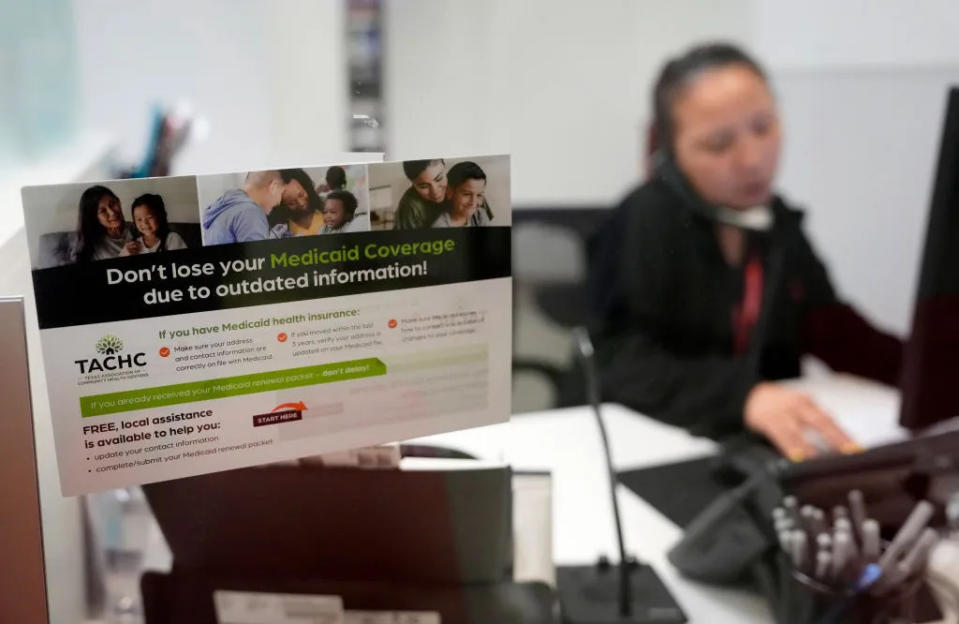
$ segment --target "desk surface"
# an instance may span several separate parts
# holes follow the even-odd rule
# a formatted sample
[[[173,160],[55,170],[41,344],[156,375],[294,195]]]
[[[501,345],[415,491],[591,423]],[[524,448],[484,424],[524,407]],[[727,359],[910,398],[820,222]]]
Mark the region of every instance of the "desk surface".
[[[614,559],[617,548],[599,433],[588,407],[516,415],[507,423],[428,437],[421,441],[457,448],[483,458],[503,461],[518,469],[551,471],[553,476],[553,554],[557,564],[588,563],[605,553]],[[773,622],[765,601],[748,591],[706,585],[682,577],[665,558],[667,550],[680,539],[682,530],[622,485],[617,490],[628,551],[653,566],[686,611],[691,621],[716,623]],[[821,375],[792,383],[810,394],[865,445],[892,440],[902,434],[896,423],[898,396],[894,390],[844,375]],[[678,461],[711,454],[717,449],[714,442],[658,422],[617,405],[605,405],[604,416],[610,436],[614,466],[621,470]]]

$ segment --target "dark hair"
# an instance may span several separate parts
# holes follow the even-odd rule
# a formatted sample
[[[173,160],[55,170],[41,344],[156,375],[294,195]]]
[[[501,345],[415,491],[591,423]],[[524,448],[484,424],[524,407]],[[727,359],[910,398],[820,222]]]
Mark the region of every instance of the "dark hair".
[[[478,180],[487,180],[486,175],[482,168],[474,162],[470,161],[465,161],[456,164],[448,170],[447,176],[449,188],[455,188],[459,186],[467,180],[473,179]]]
[[[742,65],[753,72],[764,81],[768,83],[767,75],[758,62],[737,46],[731,44],[718,42],[696,45],[683,54],[668,61],[663,67],[656,81],[653,92],[653,141],[656,146],[671,149],[675,130],[672,114],[672,108],[679,93],[691,81],[705,71],[731,65]]]
[[[441,159],[429,159],[425,160],[419,160],[403,161],[403,169],[406,176],[411,182],[433,162],[439,162],[445,164],[445,160]]]
[[[301,168],[294,168],[278,170],[283,183],[287,184],[292,180],[296,180],[304,189],[308,198],[308,207],[314,212],[321,211],[323,203],[315,188],[312,180],[306,172]],[[280,204],[273,209],[268,216],[268,222],[271,227],[280,223],[285,223],[291,218],[291,213],[281,200]]]
[[[141,239],[143,235],[136,226],[135,209],[139,206],[146,206],[153,215],[157,222],[158,227],[157,236],[159,240],[159,244],[158,251],[166,251],[166,240],[170,232],[169,224],[164,202],[161,196],[156,194],[147,193],[137,197],[133,202],[131,206],[131,217],[133,221],[133,227]]]
[[[290,181],[295,180],[304,188],[308,198],[308,203],[314,211],[320,210],[322,206],[322,202],[316,191],[312,180],[308,174],[301,168],[295,168],[293,169],[284,169],[280,170],[280,175],[284,184],[288,184]]]
[[[352,220],[358,205],[357,199],[351,192],[339,190],[340,191],[333,191],[326,195],[325,201],[334,200],[339,200],[348,216],[347,220]]]
[[[78,222],[76,236],[76,262],[86,262],[91,260],[97,244],[106,232],[98,218],[98,212],[99,204],[103,197],[108,196],[119,202],[117,195],[106,186],[96,185],[86,189],[80,197],[78,209]]]
[[[330,166],[325,175],[325,179],[328,187],[332,190],[339,190],[346,186],[347,179],[345,169],[339,166]]]

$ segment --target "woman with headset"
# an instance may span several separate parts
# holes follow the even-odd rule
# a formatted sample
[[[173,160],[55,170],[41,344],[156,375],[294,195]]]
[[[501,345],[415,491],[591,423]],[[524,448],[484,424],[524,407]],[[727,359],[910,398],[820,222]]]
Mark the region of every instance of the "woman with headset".
[[[590,243],[591,277],[598,317],[593,331],[605,399],[623,403],[641,412],[701,434],[718,437],[748,428],[765,436],[786,455],[797,462],[816,453],[815,438],[839,452],[855,452],[859,447],[808,397],[775,381],[799,375],[801,354],[812,353],[836,370],[854,373],[892,384],[897,381],[901,356],[901,341],[876,329],[837,297],[827,272],[802,231],[802,215],[772,190],[781,147],[781,130],[775,98],[763,69],[741,49],[723,43],[695,47],[665,65],[654,88],[654,135],[658,148],[654,154],[652,177],[624,198],[610,221]]]

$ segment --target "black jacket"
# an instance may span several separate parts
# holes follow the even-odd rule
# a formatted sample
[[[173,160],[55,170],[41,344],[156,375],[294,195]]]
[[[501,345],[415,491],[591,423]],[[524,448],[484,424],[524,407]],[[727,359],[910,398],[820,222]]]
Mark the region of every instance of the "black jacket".
[[[732,314],[743,293],[743,270],[728,266],[721,253],[709,209],[678,186],[659,177],[635,189],[620,204],[609,221],[590,242],[590,278],[596,315],[592,330],[600,370],[604,400],[622,403],[643,413],[701,434],[716,437],[741,430],[745,397],[756,382],[799,376],[801,354],[813,353],[836,370],[851,372],[889,383],[896,383],[902,354],[900,340],[876,330],[850,308],[839,301],[825,269],[801,230],[802,215],[777,198],[771,204],[775,223],[769,232],[749,233],[749,246],[759,252],[764,269],[762,310],[745,355],[734,355]]]

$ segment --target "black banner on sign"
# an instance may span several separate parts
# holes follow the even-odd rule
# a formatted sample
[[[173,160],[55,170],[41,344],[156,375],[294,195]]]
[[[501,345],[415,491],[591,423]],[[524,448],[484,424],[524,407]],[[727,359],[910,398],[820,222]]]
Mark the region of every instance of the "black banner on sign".
[[[170,251],[32,271],[40,329],[235,308],[507,277],[510,273],[510,227],[484,227],[399,231],[384,231],[301,237]]]

